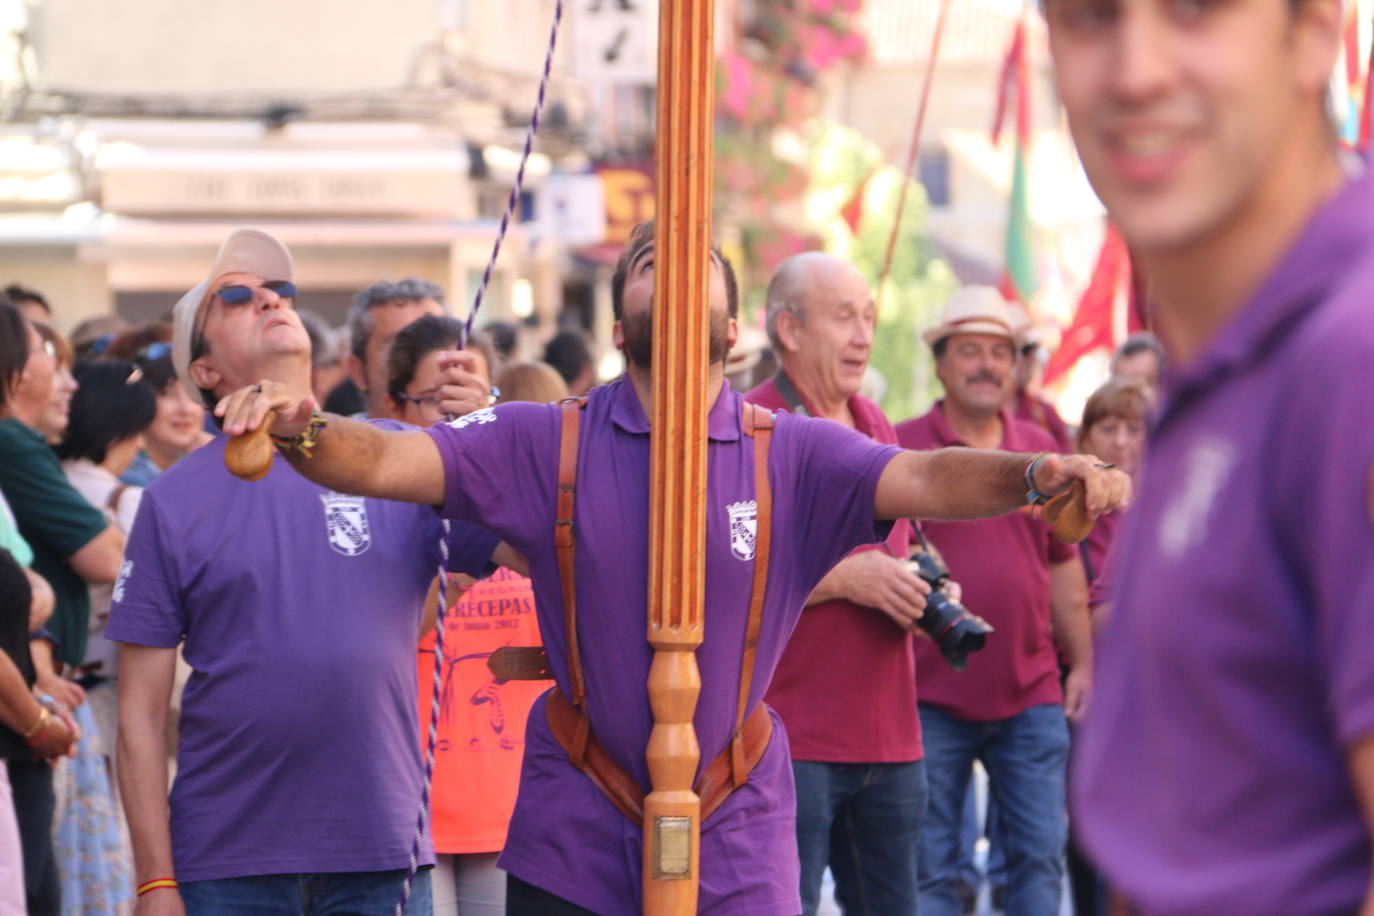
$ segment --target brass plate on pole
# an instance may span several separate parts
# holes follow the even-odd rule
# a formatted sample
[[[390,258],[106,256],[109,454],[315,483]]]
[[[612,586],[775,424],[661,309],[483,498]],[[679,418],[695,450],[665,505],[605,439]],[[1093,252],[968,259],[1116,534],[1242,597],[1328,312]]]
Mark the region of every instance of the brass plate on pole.
[[[691,818],[684,816],[657,816],[654,825],[654,847],[656,854],[654,877],[658,879],[683,880],[691,878]]]

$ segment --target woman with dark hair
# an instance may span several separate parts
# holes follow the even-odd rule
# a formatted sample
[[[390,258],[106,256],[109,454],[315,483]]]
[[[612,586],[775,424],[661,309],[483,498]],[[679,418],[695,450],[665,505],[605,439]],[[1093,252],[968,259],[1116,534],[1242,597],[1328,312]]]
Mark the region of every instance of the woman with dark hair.
[[[158,322],[155,328],[165,328],[166,340],[156,339],[136,352],[133,358],[156,393],[156,415],[144,433],[142,450],[128,469],[119,476],[123,483],[145,488],[161,472],[213,437],[205,429],[205,408],[188,393],[177,377],[171,361],[170,326]]]
[[[462,335],[462,323],[448,316],[425,315],[406,326],[395,335],[387,355],[387,404],[390,417],[417,426],[429,426],[442,419],[437,406],[436,393],[440,374],[439,357],[442,352],[454,349]],[[468,338],[466,349],[478,356],[473,372],[491,386],[492,348],[479,334]],[[493,392],[493,403],[497,393]]]
[[[431,824],[436,863],[432,876],[432,908],[436,916],[499,916],[505,913],[506,876],[496,865],[514,805],[523,750],[525,722],[534,699],[548,687],[539,681],[499,681],[488,672],[485,659],[500,645],[540,645],[531,580],[504,568],[476,583],[463,579],[468,589],[455,598],[456,587],[449,590],[452,607],[445,617],[445,658],[433,786]],[[423,316],[396,333],[388,355],[387,402],[390,418],[425,427],[441,420],[435,400],[440,354],[457,346],[463,325],[446,316]],[[432,703],[435,633],[426,625],[418,647],[420,731],[427,737]],[[490,382],[491,352],[479,338],[469,338],[468,349],[479,355],[475,372]]]
[[[74,712],[86,738],[79,752],[58,777],[67,801],[57,821],[55,839],[61,874],[63,900],[73,907],[79,901],[81,912],[110,913],[132,894],[132,856],[120,819],[121,809],[114,790],[114,740],[117,733],[115,644],[104,638],[114,586],[107,583],[91,585],[88,647],[75,675],[86,692],[86,702]],[[74,374],[79,386],[72,402],[69,430],[57,449],[68,482],[126,535],[132,526],[143,490],[120,482],[118,475],[127,469],[142,445],[143,433],[156,416],[156,394],[140,368],[131,362],[103,360],[78,364]]]

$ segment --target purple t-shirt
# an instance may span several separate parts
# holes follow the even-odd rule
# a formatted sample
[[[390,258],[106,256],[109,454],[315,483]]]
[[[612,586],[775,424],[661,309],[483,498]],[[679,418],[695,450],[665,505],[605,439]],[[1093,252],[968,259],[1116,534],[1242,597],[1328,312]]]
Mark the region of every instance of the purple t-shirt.
[[[260,482],[245,483],[224,468],[222,436],[162,473],[145,493],[128,542],[106,637],[154,647],[183,646],[193,672],[183,693],[177,775],[170,799],[175,877],[187,881],[279,873],[374,871],[407,867],[420,802],[422,766],[415,735],[416,681],[414,654],[422,603],[439,561],[440,520],[433,508],[336,494],[306,480],[280,459]],[[450,567],[482,575],[497,540],[468,525],[454,525]]]
[[[1351,745],[1374,734],[1374,503],[1374,426],[1370,413],[1370,375],[1374,360],[1374,178],[1366,176],[1321,208],[1257,295],[1178,377],[1169,379],[1167,401],[1150,438],[1144,481],[1113,552],[1114,603],[1096,668],[1099,681],[1073,769],[1076,824],[1111,881],[1145,914],[1349,914],[1358,910],[1370,884],[1371,838],[1344,757]]]
[[[624,378],[592,391],[582,417],[576,504],[578,623],[592,728],[611,756],[646,788],[650,783],[644,757],[652,720],[645,686],[652,654],[645,640],[648,547],[649,423],[629,382]],[[874,522],[877,479],[897,451],[830,422],[779,414],[769,460],[773,497],[773,538],[762,629],[749,705],[759,702],[811,589],[854,547],[884,539],[888,526]],[[557,682],[567,692],[566,643],[554,542],[555,494],[561,423],[560,406],[511,403],[431,428],[447,473],[445,515],[483,524],[528,558],[541,627]],[[642,834],[570,763],[548,728],[541,699],[530,713],[519,795],[500,865],[521,879],[604,916],[640,913]],[[753,440],[740,432],[741,396],[725,387],[709,414],[705,640],[697,655],[703,685],[695,719],[703,766],[725,747],[732,731],[753,568],[752,539],[732,536],[732,525],[748,527],[754,520]],[[702,825],[700,909],[702,913],[793,916],[800,911],[794,796],[786,737],[776,715],[774,739],[751,777]]]

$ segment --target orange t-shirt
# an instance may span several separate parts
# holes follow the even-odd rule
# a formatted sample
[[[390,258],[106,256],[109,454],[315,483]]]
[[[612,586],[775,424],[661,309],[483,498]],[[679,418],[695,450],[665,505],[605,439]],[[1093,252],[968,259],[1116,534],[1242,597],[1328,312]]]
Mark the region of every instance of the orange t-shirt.
[[[432,791],[432,834],[435,853],[487,853],[502,850],[518,787],[527,717],[534,699],[552,686],[551,681],[499,681],[488,671],[487,660],[495,649],[505,646],[536,646],[541,644],[531,581],[503,567],[490,577],[474,584],[445,614],[445,656]],[[431,630],[418,646],[420,740],[422,750],[427,746],[432,697],[435,636]]]

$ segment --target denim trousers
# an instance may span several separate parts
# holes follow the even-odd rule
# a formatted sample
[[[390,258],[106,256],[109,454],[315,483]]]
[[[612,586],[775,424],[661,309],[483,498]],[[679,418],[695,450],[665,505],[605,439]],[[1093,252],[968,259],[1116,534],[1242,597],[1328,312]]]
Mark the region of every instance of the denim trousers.
[[[181,882],[179,889],[188,916],[248,916],[255,913],[264,916],[378,916],[392,913],[400,899],[406,869],[373,872],[286,874]],[[430,866],[418,870],[405,912],[411,916],[431,916]]]
[[[1056,704],[1037,705],[1009,718],[985,722],[964,720],[929,704],[919,704],[930,794],[921,853],[921,905],[926,916],[960,916],[958,888],[962,822],[972,763],[979,759],[988,773],[990,794],[998,809],[998,839],[1004,848],[1006,865],[1006,916],[1051,916],[1059,911],[1066,835],[1066,770],[1069,748],[1068,726],[1062,707]]]
[[[829,863],[836,880],[836,895],[847,916],[907,916],[919,912],[918,861],[927,794],[924,762],[861,764],[793,761],[797,800],[797,828],[801,881],[800,891],[804,916],[813,916],[818,910],[823,872]]]

